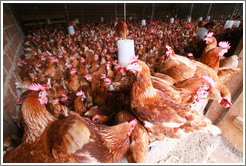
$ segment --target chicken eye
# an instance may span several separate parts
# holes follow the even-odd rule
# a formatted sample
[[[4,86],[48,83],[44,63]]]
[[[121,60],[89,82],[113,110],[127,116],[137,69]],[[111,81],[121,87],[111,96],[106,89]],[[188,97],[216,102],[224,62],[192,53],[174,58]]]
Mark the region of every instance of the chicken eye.
[[[46,95],[47,94],[43,91],[42,90],[39,94],[39,97],[44,98]]]

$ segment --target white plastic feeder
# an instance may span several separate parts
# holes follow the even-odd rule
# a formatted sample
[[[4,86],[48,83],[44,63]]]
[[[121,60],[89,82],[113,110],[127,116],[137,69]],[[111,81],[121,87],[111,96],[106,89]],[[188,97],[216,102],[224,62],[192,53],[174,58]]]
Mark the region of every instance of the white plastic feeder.
[[[104,18],[102,16],[101,18],[101,22],[104,22]]]
[[[68,27],[68,31],[70,35],[74,35],[75,33],[74,27],[72,25]]]
[[[50,26],[51,23],[50,19],[47,19],[47,22]]]
[[[227,20],[225,24],[224,29],[231,28],[232,28],[232,26],[234,22],[233,20]]]
[[[142,19],[144,20],[141,20],[141,26],[145,26],[146,24],[146,20]]]
[[[170,18],[170,23],[173,23],[174,22],[174,18]]]
[[[134,40],[119,40],[117,41],[118,53],[118,62],[121,67],[127,67],[128,63],[129,63],[131,58],[134,56],[135,56],[134,44]]]
[[[79,19],[77,18],[75,20],[77,25],[79,23]]]
[[[132,19],[132,17],[129,17],[130,22]]]
[[[210,16],[207,16],[207,20],[210,20]]]
[[[199,17],[199,21],[202,21],[203,19],[203,17]]]
[[[191,22],[191,18],[190,16],[187,20],[187,22]]]
[[[240,25],[240,21],[234,21],[234,24],[233,22],[232,28],[238,28]]]
[[[202,39],[204,39],[204,38],[207,34],[208,33],[208,29],[204,28],[205,27],[201,27],[198,29],[197,36],[198,36]]]

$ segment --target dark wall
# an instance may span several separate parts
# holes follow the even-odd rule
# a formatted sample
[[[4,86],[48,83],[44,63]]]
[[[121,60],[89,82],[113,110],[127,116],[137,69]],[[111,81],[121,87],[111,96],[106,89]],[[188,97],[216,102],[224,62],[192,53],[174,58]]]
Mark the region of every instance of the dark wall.
[[[122,20],[124,17],[124,4],[122,3],[57,3],[21,3],[11,3],[9,5],[12,10],[17,22],[19,23],[24,31],[25,32],[33,26],[33,27],[39,24],[47,24],[47,19],[50,19],[52,23],[66,23],[77,18],[78,18],[81,23],[87,22],[88,20],[99,21],[102,16],[105,21],[117,18]],[[175,17],[175,14],[179,18],[186,18],[190,13],[192,3],[126,3],[127,18],[131,17],[134,19],[138,19],[149,18],[153,15],[153,20],[163,18],[168,15],[170,17]],[[210,13],[211,19],[230,19],[230,18],[234,11],[238,14],[243,14],[243,9],[242,4],[232,3],[213,3],[211,7]],[[206,18],[211,3],[194,3],[192,12],[192,16],[193,20],[201,17]]]
[[[20,108],[20,106],[14,104],[18,96],[20,96],[20,91],[16,89],[15,84],[15,82],[19,80],[19,76],[18,71],[19,73],[16,63],[21,59],[19,59],[21,54],[23,54],[23,46],[22,44],[24,40],[24,36],[22,31],[15,18],[13,15],[11,10],[7,4],[4,4],[3,7],[3,54],[1,58],[3,59],[3,126],[4,124],[3,134],[6,135],[16,134],[17,133],[17,129],[13,120],[15,120],[16,117]]]
[[[40,3],[32,4],[10,4],[10,5],[14,12],[21,20],[28,19],[37,18],[56,17],[61,16],[67,18],[65,7],[66,5],[68,15],[70,19],[77,18],[83,19],[98,18],[102,16],[109,18],[115,18],[115,8],[117,11],[117,17],[123,17],[123,13],[124,9],[123,7],[123,3],[78,3],[70,3],[66,4],[62,3],[52,3],[46,4]],[[173,15],[178,14],[178,17],[181,18],[185,17],[190,14],[191,3],[160,3],[156,4],[148,3],[126,3],[127,11],[127,16],[134,16],[137,18],[145,17],[152,14],[152,9],[154,9],[154,5],[157,6],[155,12],[155,17],[161,17],[167,14]],[[237,5],[236,3],[213,3],[211,8],[210,15],[216,17],[220,17],[221,13],[225,16],[231,15],[235,7],[242,15],[242,3]],[[206,17],[210,4],[211,3],[194,3],[192,15],[195,19],[201,16]]]

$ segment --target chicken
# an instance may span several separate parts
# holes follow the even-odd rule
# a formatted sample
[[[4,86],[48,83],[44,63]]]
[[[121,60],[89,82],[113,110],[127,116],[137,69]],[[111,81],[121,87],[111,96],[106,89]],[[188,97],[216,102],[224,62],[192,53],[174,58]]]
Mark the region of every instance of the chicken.
[[[106,115],[96,115],[92,117],[92,120],[94,123],[105,124],[109,121],[110,117]]]
[[[89,72],[84,63],[85,59],[83,58],[82,57],[79,63],[79,68],[78,73],[81,75],[85,75],[89,73]]]
[[[180,138],[186,133],[202,130],[206,132],[210,132],[215,134],[220,132],[220,130],[211,124],[211,122],[202,115],[201,115],[196,111],[186,106],[180,105],[175,102],[168,96],[164,93],[154,88],[151,80],[149,68],[144,62],[138,60],[128,65],[127,69],[136,73],[136,81],[133,85],[131,92],[131,108],[135,114],[138,118],[144,125],[151,137],[150,140],[162,140],[165,138],[163,137]]]
[[[70,70],[69,75],[69,81],[67,86],[70,91],[76,92],[80,86],[78,75],[76,75],[76,71],[77,72],[75,68],[74,68]]]
[[[168,56],[165,62],[164,61],[163,73],[168,75],[174,79],[176,84],[177,83],[186,80],[190,78],[195,77],[201,78],[205,76],[205,78],[209,78],[207,79],[211,84],[215,84],[211,90],[210,88],[210,93],[209,97],[218,101],[221,105],[226,105],[224,106],[228,107],[232,106],[231,99],[231,95],[229,89],[222,83],[214,69],[200,62],[196,61],[189,60],[188,58],[175,54],[172,48],[166,45],[167,49],[167,56]]]
[[[170,47],[171,46],[166,45],[167,50],[166,53],[167,56],[165,60],[164,59],[163,67],[160,72],[161,73],[163,73],[171,77],[175,80],[175,83],[185,80],[189,78],[193,77],[196,71],[196,66],[192,61],[187,58],[186,57],[175,54],[174,50]]]
[[[107,73],[106,72],[106,63],[102,64],[99,68],[98,71],[94,72],[93,74],[97,80],[101,79],[103,74]],[[106,79],[106,74],[105,77]]]
[[[210,32],[210,34],[209,32],[205,38],[206,44],[207,44],[202,53],[202,56],[209,51],[217,47],[217,41],[215,37],[213,37],[214,33],[212,32]]]
[[[201,77],[199,78],[206,76],[207,80],[212,84],[214,84],[212,89],[209,90],[211,91],[210,98],[217,100],[220,104],[225,106],[226,107],[230,107],[232,106],[231,99],[231,94],[229,90],[223,83],[213,69],[202,63],[195,61],[194,60],[194,64],[196,65],[196,72],[194,76],[195,77]]]
[[[116,29],[116,33],[120,36],[118,37],[124,38],[128,36],[129,32],[129,30],[127,24],[122,20],[118,21],[118,22],[115,29]]]
[[[236,55],[234,55],[226,58],[224,58],[220,60],[220,66],[219,70],[218,75],[222,83],[224,83],[232,78],[232,76],[241,72],[241,69],[236,67],[238,67],[238,56]]]
[[[144,163],[148,148],[149,142],[149,137],[148,133],[141,123],[137,123],[131,134],[130,139],[130,147],[127,153],[126,152],[126,157],[129,163]],[[118,123],[122,123],[127,121],[129,122],[134,119],[134,116],[129,113],[130,112],[125,111],[121,111],[115,116],[116,120]]]
[[[25,123],[25,132],[21,144],[14,150],[4,156],[4,162],[21,162],[26,163],[28,162],[33,163],[37,162],[42,163],[58,163],[95,162],[118,162],[126,153],[129,147],[129,137],[136,124],[136,120],[109,127],[105,127],[99,130],[94,124],[84,118],[70,114],[70,116],[58,120],[49,113],[45,106],[47,103],[47,99],[45,89],[40,84],[30,85],[30,89],[34,91],[27,96],[21,108]]]
[[[108,78],[107,78],[103,79],[103,80],[98,88],[97,93],[96,91],[96,95],[93,99],[93,103],[100,106],[105,104],[108,96],[107,92],[104,90],[107,89],[112,81]]]
[[[48,60],[48,64],[47,68],[44,73],[44,75],[50,77],[48,78],[52,78],[56,76],[56,72],[58,71],[56,66],[55,63],[58,62],[58,59],[55,58],[51,56],[47,56],[49,57]]]
[[[227,69],[219,70],[218,75],[218,76],[222,83],[224,83],[231,79],[235,74],[239,74],[241,71],[241,69],[240,68],[236,68],[234,69]]]
[[[69,109],[65,106],[60,104],[59,101],[59,99],[54,99],[56,100],[51,100],[51,102],[52,110],[50,111],[53,116],[57,118],[66,117],[68,116]]]
[[[201,95],[199,96],[199,91],[206,91],[206,95],[208,93],[209,87],[211,87],[210,83],[205,79],[203,78],[191,78],[183,81],[176,84],[172,84],[170,83],[166,80],[161,79],[157,77],[151,77],[153,86],[153,87],[163,92],[169,96],[173,100],[177,103],[179,104],[186,105],[190,105],[195,99],[199,97],[197,100],[201,99],[208,96],[203,96]]]
[[[98,55],[95,54],[93,60],[92,65],[90,69],[90,73],[92,73],[96,72],[99,66],[99,64],[98,59],[99,59]]]
[[[87,110],[83,102],[85,98],[85,95],[83,91],[81,90],[82,91],[78,91],[76,94],[77,97],[74,102],[74,106],[75,112],[79,114],[79,115],[83,115]]]
[[[90,82],[91,88],[91,90],[90,95],[94,97],[95,96],[100,84],[99,80],[98,80],[93,76],[95,75],[89,74],[88,74],[84,76],[87,81]]]
[[[238,67],[238,56],[236,55],[231,56],[226,58],[224,57],[221,58],[220,63],[219,70],[230,69],[234,69]]]
[[[198,60],[201,62],[205,64],[214,69],[216,73],[218,72],[219,68],[220,57],[221,57],[227,52],[230,47],[229,43],[227,42],[220,42],[219,45],[219,47],[216,47],[207,52],[203,54],[202,55],[200,59]]]

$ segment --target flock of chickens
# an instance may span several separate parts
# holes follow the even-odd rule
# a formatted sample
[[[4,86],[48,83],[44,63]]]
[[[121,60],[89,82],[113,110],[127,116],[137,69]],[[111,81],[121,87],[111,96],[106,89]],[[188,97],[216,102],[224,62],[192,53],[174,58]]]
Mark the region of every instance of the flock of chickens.
[[[216,100],[226,107],[232,106],[230,92],[224,83],[241,70],[237,68],[237,55],[223,59],[223,55],[231,48],[229,42],[219,42],[213,37],[213,33],[209,33],[205,39],[206,45],[200,59],[195,59],[190,52],[187,57],[176,54],[174,50],[164,38],[169,31],[162,31],[160,25],[129,28],[125,21],[119,21],[115,26],[113,22],[102,24],[85,26],[81,25],[75,25],[76,33],[72,36],[67,34],[66,27],[59,25],[42,27],[27,36],[24,43],[25,47],[25,53],[17,64],[20,68],[20,80],[15,86],[23,92],[21,97],[17,99],[16,103],[21,105],[19,120],[24,129],[24,135],[19,146],[4,156],[4,162],[38,163],[45,162],[53,163],[84,162],[100,162],[107,163],[118,162],[125,156],[129,162],[144,162],[145,157],[150,143],[156,140],[162,141],[165,137],[180,138],[191,132],[199,131],[219,134],[220,130],[206,118],[191,107],[192,103],[208,98]],[[124,69],[117,64],[117,41],[125,36],[129,39],[134,39],[136,56],[132,58],[128,66]]]

